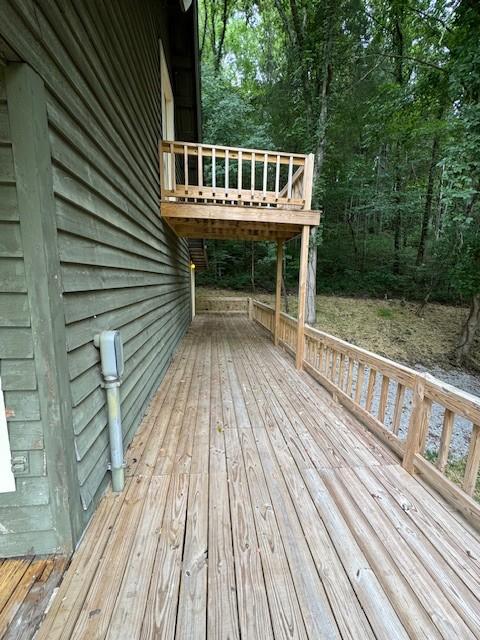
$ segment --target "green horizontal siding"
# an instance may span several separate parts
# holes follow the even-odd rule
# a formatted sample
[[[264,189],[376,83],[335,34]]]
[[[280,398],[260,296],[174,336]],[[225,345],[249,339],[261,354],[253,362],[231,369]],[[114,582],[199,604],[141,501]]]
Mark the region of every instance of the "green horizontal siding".
[[[107,467],[109,456],[105,393],[101,381],[98,350],[93,346],[93,335],[104,329],[120,329],[124,343],[125,369],[121,390],[124,443],[129,444],[190,320],[190,279],[188,247],[164,224],[159,214],[158,140],[161,136],[159,38],[168,46],[166,6],[153,0],[142,2],[93,3],[81,0],[75,3],[37,3],[34,12],[28,3],[6,3],[2,10],[3,23],[0,29],[21,58],[29,63],[43,79],[46,90],[58,248],[63,295],[72,423],[65,426],[74,433],[78,481],[86,523],[108,481]],[[43,442],[34,371],[27,363],[33,358],[26,294],[25,278],[21,257],[22,246],[16,223],[16,197],[12,185],[10,149],[1,143],[9,131],[8,120],[0,108],[0,167],[4,167],[5,177],[0,186],[6,196],[0,210],[0,256],[5,277],[4,299],[9,301],[9,314],[0,325],[0,355],[13,363],[3,369],[10,400],[15,404],[18,385],[23,385],[25,401],[12,425],[12,435],[31,453],[42,453]],[[40,491],[26,483],[23,501],[30,491],[38,519],[44,505]],[[39,545],[47,548],[49,536],[44,522],[45,535]],[[31,425],[24,431],[19,425]],[[23,522],[24,510],[17,523]]]

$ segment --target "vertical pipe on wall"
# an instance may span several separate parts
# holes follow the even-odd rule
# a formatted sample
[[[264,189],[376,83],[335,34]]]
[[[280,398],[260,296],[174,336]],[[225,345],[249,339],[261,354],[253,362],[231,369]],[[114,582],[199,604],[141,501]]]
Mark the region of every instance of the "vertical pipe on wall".
[[[196,314],[195,303],[195,264],[191,263],[190,267],[191,277],[191,314],[192,320],[193,320]]]
[[[120,383],[118,381],[105,384],[106,391],[107,405],[111,463],[112,489],[115,492],[121,492],[124,487],[124,460],[122,427],[121,416],[121,409],[119,388]]]

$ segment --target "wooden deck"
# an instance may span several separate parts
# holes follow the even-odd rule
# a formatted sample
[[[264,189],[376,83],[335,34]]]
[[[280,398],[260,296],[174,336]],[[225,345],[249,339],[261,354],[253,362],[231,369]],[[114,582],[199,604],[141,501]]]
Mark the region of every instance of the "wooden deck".
[[[18,558],[0,559],[0,637],[4,640],[31,640],[37,627],[41,621],[53,593],[61,579],[67,562],[65,557],[59,556],[32,556]]]
[[[480,638],[480,537],[444,501],[402,469],[394,455],[333,400],[308,374],[296,371],[290,357],[272,345],[261,328],[242,316],[197,316],[181,346],[128,453],[128,482],[123,495],[107,495],[99,506],[38,635],[38,640],[66,638],[190,638],[195,639],[360,638]]]

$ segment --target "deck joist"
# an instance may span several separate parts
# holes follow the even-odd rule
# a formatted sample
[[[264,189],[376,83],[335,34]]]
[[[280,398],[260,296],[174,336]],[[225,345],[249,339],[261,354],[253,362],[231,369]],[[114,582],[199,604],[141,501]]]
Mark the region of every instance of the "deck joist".
[[[242,317],[198,316],[183,342],[128,453],[128,481],[124,494],[105,496],[95,514],[38,635],[38,640],[65,638],[219,638],[313,638],[480,638],[480,537],[445,502],[402,469],[394,455],[337,403],[308,374],[296,371],[290,357],[270,343],[262,329]]]
[[[255,206],[222,205],[204,203],[200,204],[164,201],[161,205],[161,213],[163,218],[179,236],[191,238],[263,240],[279,240],[286,241],[300,234],[303,226],[318,226],[320,219],[320,213],[316,211],[311,211]]]

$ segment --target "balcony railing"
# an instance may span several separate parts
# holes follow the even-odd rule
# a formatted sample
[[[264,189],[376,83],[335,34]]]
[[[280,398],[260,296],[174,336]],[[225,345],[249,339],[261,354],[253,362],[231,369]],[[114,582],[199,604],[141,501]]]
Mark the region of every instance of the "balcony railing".
[[[172,141],[162,141],[160,145],[160,155],[161,194],[162,200],[203,204],[214,204],[307,210],[311,209],[312,184],[314,160],[313,154],[307,155]]]

